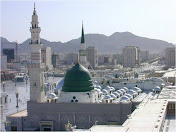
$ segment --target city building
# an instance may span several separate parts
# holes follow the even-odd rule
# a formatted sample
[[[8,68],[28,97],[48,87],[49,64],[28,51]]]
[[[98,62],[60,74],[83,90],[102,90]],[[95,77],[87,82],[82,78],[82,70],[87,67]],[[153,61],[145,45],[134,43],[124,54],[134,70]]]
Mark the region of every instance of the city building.
[[[68,53],[70,54],[66,54],[65,59],[65,63],[68,64],[76,64],[78,60],[78,54],[76,53]]]
[[[141,61],[144,62],[149,60],[149,51],[140,51],[140,53]]]
[[[125,46],[127,47],[123,48],[122,52],[123,60],[123,66],[126,67],[133,67],[141,65],[140,64],[140,49],[138,47],[132,46]]]
[[[98,50],[93,46],[89,46],[87,49],[87,60],[93,68],[98,67]]]
[[[170,67],[174,66],[175,68],[175,58],[176,60],[175,55],[175,48],[168,48],[166,49],[165,50],[165,60],[166,66]]]
[[[51,58],[52,60],[51,52],[52,52],[50,47],[44,47],[46,48],[42,48],[41,51],[41,57],[42,63],[44,63],[48,70],[51,70],[53,66],[52,67],[52,63],[51,60],[52,62]]]
[[[57,67],[57,66],[59,62],[58,63],[59,59],[59,55],[53,53],[52,56],[52,63],[53,67]]]
[[[104,55],[103,54],[99,54],[98,57],[98,64],[100,65],[104,64]]]
[[[104,56],[104,63],[107,64],[112,63],[112,59],[111,56]]]
[[[5,55],[1,55],[1,69],[7,69],[7,56]]]
[[[122,54],[118,53],[116,54],[114,54],[113,56],[113,60],[114,64],[116,60],[116,64],[122,64],[123,62]]]

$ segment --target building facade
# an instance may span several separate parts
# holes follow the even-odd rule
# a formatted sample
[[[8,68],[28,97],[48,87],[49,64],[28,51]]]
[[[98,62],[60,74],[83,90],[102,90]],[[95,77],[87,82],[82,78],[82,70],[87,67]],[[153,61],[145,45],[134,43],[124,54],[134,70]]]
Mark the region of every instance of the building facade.
[[[87,60],[93,68],[98,67],[98,51],[95,47],[91,46],[90,45],[87,49]]]
[[[166,49],[165,50],[165,60],[166,66],[171,67],[171,66],[175,66],[175,58],[176,60],[175,55],[175,48],[168,48]]]
[[[149,60],[149,51],[140,51],[140,53],[141,61],[144,62]]]
[[[51,58],[52,60],[51,52],[52,52],[50,47],[44,47],[46,48],[42,48],[41,51],[41,56],[42,64],[43,62],[48,69],[49,70],[51,70],[53,66],[52,67],[52,62]]]
[[[57,67],[57,66],[59,62],[59,55],[58,54],[54,54],[53,52],[52,57],[52,63],[53,67]]]
[[[123,60],[122,54],[118,53],[113,55],[113,59],[114,65],[115,63],[118,64],[122,64]]]
[[[65,60],[66,64],[73,64],[71,63],[76,64],[78,61],[78,54],[76,53],[70,53],[65,56]]]
[[[1,55],[1,69],[7,69],[7,56],[5,55]]]
[[[123,66],[126,67],[133,67],[141,65],[140,64],[140,49],[138,47],[132,46],[125,46],[127,47],[123,48],[122,52],[123,60]]]

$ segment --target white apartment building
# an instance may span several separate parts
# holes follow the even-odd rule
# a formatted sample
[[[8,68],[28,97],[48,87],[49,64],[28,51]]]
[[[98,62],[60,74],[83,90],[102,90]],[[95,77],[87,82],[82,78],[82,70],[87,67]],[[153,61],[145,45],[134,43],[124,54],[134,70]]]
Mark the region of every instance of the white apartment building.
[[[53,66],[52,65],[51,58],[52,60],[51,53],[51,48],[49,47],[44,47],[46,48],[42,48],[41,51],[41,58],[42,64],[43,62],[48,69],[49,70],[51,70]]]
[[[87,49],[87,60],[93,68],[98,67],[98,50],[93,46],[89,46]]]
[[[166,61],[165,62],[168,67],[175,66],[175,48],[169,48],[165,49],[165,57]]]
[[[132,46],[125,46],[127,47],[123,48],[122,52],[123,60],[123,66],[126,67],[133,67],[141,65],[140,64],[140,49],[138,47]]]

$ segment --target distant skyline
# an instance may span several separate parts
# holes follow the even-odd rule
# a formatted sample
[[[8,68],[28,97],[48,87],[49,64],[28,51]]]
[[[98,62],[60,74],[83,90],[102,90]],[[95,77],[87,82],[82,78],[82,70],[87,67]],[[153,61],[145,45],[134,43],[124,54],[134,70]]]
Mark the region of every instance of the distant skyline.
[[[176,10],[175,6],[176,4],[176,0],[68,0],[46,1],[41,1],[37,0],[37,1],[1,1],[1,36],[6,38],[11,42],[17,40],[19,44],[31,37],[29,29],[31,26],[31,22],[34,5],[34,2],[36,3],[36,8],[37,14],[39,18],[39,25],[41,28],[41,32],[40,37],[46,39],[50,41],[59,41],[64,42],[81,37],[81,30],[82,20],[84,23],[84,30],[85,34],[95,33],[102,34],[109,36],[116,32],[125,32],[127,31],[139,36],[155,39],[158,39],[166,41],[170,43],[176,44],[176,31],[175,33],[176,25]]]

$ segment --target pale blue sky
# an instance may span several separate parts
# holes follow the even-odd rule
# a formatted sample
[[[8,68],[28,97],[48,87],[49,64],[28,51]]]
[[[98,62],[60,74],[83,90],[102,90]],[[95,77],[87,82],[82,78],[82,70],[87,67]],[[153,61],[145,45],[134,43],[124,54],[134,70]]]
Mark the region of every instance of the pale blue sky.
[[[16,40],[20,43],[24,41],[28,38],[30,38],[30,34],[29,30],[30,26],[31,18],[33,11],[33,3],[36,2],[36,7],[37,13],[39,17],[39,25],[41,28],[41,37],[46,39],[50,41],[58,41],[65,42],[77,38],[81,36],[81,24],[83,19],[84,23],[85,33],[97,33],[104,34],[108,36],[116,32],[123,32],[128,31],[139,36],[142,36],[155,39],[159,39],[167,41],[171,43],[176,43],[176,0],[68,0],[46,1],[38,1],[1,1],[1,36],[5,37],[10,41],[16,41]]]

